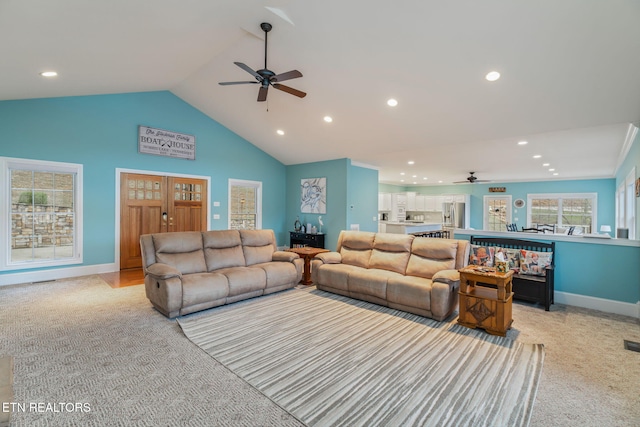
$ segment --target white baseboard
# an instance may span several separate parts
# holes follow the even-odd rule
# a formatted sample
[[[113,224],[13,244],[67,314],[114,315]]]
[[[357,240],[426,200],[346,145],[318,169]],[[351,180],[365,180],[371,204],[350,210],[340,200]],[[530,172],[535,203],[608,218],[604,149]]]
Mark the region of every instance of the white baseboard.
[[[0,276],[0,286],[28,283],[61,279],[65,278],[74,277],[118,271],[117,267],[114,262],[109,264],[104,264],[64,268],[5,274]]]
[[[640,300],[635,304],[595,297],[556,291],[554,295],[555,304],[556,303],[592,309],[610,313],[628,316],[636,318],[640,318]]]

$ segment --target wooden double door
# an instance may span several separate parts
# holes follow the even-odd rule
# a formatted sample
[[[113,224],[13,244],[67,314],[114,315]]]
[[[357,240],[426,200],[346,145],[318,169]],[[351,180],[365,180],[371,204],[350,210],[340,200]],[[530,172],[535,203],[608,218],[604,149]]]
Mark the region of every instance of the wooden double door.
[[[184,231],[197,231],[206,230],[207,224],[207,181],[203,179],[129,173],[121,173],[120,203],[121,209],[120,234],[120,269],[138,268],[142,266],[140,244],[140,235],[145,234]]]

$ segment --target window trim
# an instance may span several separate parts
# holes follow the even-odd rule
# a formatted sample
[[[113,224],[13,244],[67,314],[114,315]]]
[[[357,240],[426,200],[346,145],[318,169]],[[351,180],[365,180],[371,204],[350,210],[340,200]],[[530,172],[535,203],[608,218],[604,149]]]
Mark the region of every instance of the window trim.
[[[527,227],[532,227],[531,217],[532,199],[539,199],[592,199],[592,226],[591,233],[597,232],[598,222],[597,214],[598,212],[598,193],[592,192],[586,192],[584,193],[535,193],[527,194]],[[558,211],[559,219],[561,219],[561,209]],[[565,226],[559,222],[558,222],[558,226]]]
[[[80,264],[83,262],[83,164],[4,157],[0,157],[0,199],[6,208],[0,210],[0,226],[4,231],[0,237],[0,271],[22,270]],[[50,172],[75,173],[74,188],[74,211],[75,215],[74,232],[74,256],[70,258],[43,261],[11,262],[10,256],[11,252],[10,246],[11,242],[11,192],[9,187],[11,182],[10,169],[21,168],[31,170],[40,170]]]
[[[483,230],[489,230],[488,223],[489,216],[488,215],[488,199],[503,199],[507,201],[506,206],[507,206],[506,219],[506,224],[512,223],[513,214],[512,195],[483,195]],[[507,232],[506,228],[505,230],[500,230]]]
[[[262,229],[262,181],[255,181],[229,178],[228,183],[228,213],[227,217],[228,221],[227,229],[231,229],[231,218],[232,214],[231,209],[232,204],[231,195],[231,186],[239,186],[252,187],[256,188],[256,229]]]

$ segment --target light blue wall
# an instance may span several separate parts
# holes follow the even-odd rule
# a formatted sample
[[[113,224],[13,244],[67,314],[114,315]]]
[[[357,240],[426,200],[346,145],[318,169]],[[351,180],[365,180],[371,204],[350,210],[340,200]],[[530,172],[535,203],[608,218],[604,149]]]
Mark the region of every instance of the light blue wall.
[[[573,180],[564,180],[536,182],[502,183],[496,182],[488,183],[434,186],[405,186],[402,191],[410,191],[422,194],[470,194],[470,227],[479,230],[483,229],[483,197],[489,195],[495,196],[512,195],[512,202],[519,198],[527,201],[527,194],[550,193],[597,193],[598,200],[597,211],[597,231],[602,224],[611,225],[613,229],[615,223],[615,179]],[[527,226],[527,207],[518,210],[512,207],[513,218],[518,218],[516,222],[518,228]],[[489,187],[506,187],[506,193],[489,193]]]
[[[261,181],[263,184],[263,227],[274,229],[278,237],[278,243],[283,245],[287,228],[284,219],[286,168],[281,163],[169,92],[156,92],[25,100],[0,102],[0,156],[77,163],[84,165],[84,265],[113,263],[115,250],[115,168],[123,168],[207,176],[211,176],[211,201],[220,201],[220,207],[210,208],[210,214],[220,214],[220,220],[211,219],[211,229],[226,229],[228,225],[228,178]],[[142,154],[138,153],[137,140],[138,124],[196,135],[196,160],[192,161]]]
[[[377,232],[378,228],[377,218],[378,210],[378,171],[373,169],[350,165],[348,171],[348,206],[347,225],[358,224],[361,231],[368,231]]]
[[[327,213],[321,215],[324,223],[323,231],[325,235],[325,247],[332,250],[336,248],[338,236],[341,230],[348,229],[350,224],[360,224],[360,229],[364,231],[377,231],[377,222],[373,221],[373,217],[377,215],[378,173],[374,170],[351,165],[350,159],[340,159],[330,161],[316,162],[287,166],[287,198],[286,221],[289,231],[293,231],[293,224],[298,216],[301,222],[318,226],[318,214],[305,214],[300,211],[301,179],[310,178],[326,177],[327,193]]]

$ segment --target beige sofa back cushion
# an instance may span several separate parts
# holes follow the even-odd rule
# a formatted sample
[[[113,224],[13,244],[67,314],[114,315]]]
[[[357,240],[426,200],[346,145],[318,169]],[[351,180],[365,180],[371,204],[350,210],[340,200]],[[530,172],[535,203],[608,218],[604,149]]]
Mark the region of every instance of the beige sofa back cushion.
[[[369,264],[369,268],[376,268],[396,272],[401,274],[405,274],[414,236],[409,235],[380,233],[375,236],[374,244]]]
[[[204,255],[202,237],[201,232],[181,232],[177,233],[168,233],[154,234],[153,239],[155,250],[156,262],[163,263],[175,268],[183,274],[197,273],[207,271]]]
[[[207,271],[217,270],[223,268],[246,266],[239,230],[216,230],[214,231],[207,231],[202,233]]]
[[[261,263],[271,262],[273,258],[273,254],[277,249],[275,238],[274,230],[239,230],[246,264],[248,266]]]
[[[458,247],[458,241],[447,239],[415,238],[412,244],[412,252],[407,265],[406,275],[421,277],[431,279],[435,273],[441,270],[455,269]]]
[[[371,256],[375,234],[372,232],[346,231],[342,231],[339,237],[337,250],[341,255],[343,264],[347,264],[365,268],[369,268],[369,261]]]

